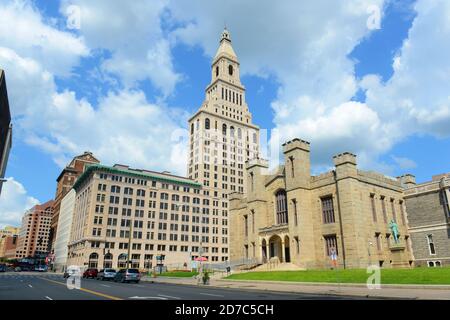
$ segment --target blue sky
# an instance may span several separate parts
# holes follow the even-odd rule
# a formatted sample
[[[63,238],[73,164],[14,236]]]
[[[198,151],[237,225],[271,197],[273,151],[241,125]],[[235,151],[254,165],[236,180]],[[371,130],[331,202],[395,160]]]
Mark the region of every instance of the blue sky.
[[[246,98],[256,124],[265,129],[278,129],[283,140],[298,136],[311,141],[315,173],[332,167],[331,155],[347,150],[356,153],[362,169],[379,171],[391,176],[412,172],[419,182],[429,180],[432,175],[450,171],[450,92],[444,84],[449,77],[447,60],[442,57],[450,51],[444,40],[449,33],[450,7],[446,1],[351,1],[345,4],[324,0],[314,4],[303,1],[286,2],[284,7],[273,7],[270,1],[258,2],[258,14],[251,15],[255,6],[231,0],[226,7],[222,4],[205,5],[205,1],[194,1],[189,5],[160,0],[151,3],[136,1],[127,6],[119,1],[26,1],[11,1],[0,3],[0,11],[8,17],[0,25],[0,68],[5,69],[14,127],[13,146],[6,175],[10,180],[0,202],[0,224],[16,223],[26,207],[54,197],[57,177],[64,165],[75,155],[89,149],[105,164],[123,163],[155,170],[170,170],[183,175],[184,164],[176,161],[183,151],[182,141],[174,152],[167,134],[185,126],[187,117],[197,110],[204,98],[204,89],[210,80],[210,64],[225,20],[241,63],[242,81],[246,88]],[[367,28],[367,7],[375,4],[381,9],[381,29]],[[81,28],[68,28],[70,4],[81,10]],[[430,54],[423,48],[435,44],[434,51],[443,53]],[[12,37],[7,33],[15,28],[22,31]]]

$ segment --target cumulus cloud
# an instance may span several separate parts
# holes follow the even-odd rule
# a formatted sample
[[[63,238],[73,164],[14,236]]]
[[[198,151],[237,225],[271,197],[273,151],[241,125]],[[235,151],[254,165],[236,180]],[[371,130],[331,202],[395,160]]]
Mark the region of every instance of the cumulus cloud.
[[[20,226],[21,224],[21,219],[25,212],[27,210],[40,202],[33,197],[29,195],[23,185],[12,177],[8,177],[3,185],[2,192],[0,196],[0,229],[7,225]]]
[[[366,91],[367,98],[366,103],[374,108],[383,119],[391,123],[393,127],[393,137],[397,140],[414,133],[428,133],[440,137],[448,137],[450,133],[450,93],[447,86],[450,81],[450,67],[448,63],[448,56],[450,56],[450,43],[444,40],[450,38],[450,3],[446,1],[427,1],[419,0],[414,7],[417,14],[409,33],[400,50],[393,62],[394,74],[386,83],[382,83],[378,77],[370,76],[365,77],[361,84]]]
[[[80,29],[76,31],[81,34],[90,48],[95,49],[106,50],[112,54],[102,65],[103,70],[118,76],[127,88],[133,88],[137,86],[139,81],[147,79],[166,96],[172,93],[176,85],[183,77],[174,70],[172,61],[171,44],[164,33],[162,27],[162,16],[166,7],[167,1],[163,0],[144,1],[140,0],[130,2],[105,0],[96,1],[82,0],[68,0],[62,2],[61,13],[67,16],[69,12],[67,8],[76,4],[80,10]]]
[[[19,55],[27,59],[37,60],[41,62],[46,70],[56,75],[69,76],[74,65],[78,64],[80,57],[84,57],[89,55],[89,50],[84,43],[83,39],[57,29],[48,24],[42,17],[40,13],[34,8],[30,1],[20,0],[14,0],[0,4],[0,46],[6,48],[13,50]]]

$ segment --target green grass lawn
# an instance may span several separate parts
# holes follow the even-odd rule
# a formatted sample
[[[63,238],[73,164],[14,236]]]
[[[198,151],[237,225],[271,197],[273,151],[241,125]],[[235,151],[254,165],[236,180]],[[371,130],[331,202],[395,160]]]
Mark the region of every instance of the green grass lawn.
[[[174,277],[192,277],[198,275],[198,272],[173,271],[171,272],[164,272],[161,274],[158,273],[157,276]]]
[[[370,275],[363,269],[349,269],[345,270],[319,270],[297,271],[251,272],[231,275],[226,279],[247,280],[259,280],[282,281],[307,282],[338,283],[336,282],[347,283],[365,283]],[[450,267],[434,268],[426,268],[405,269],[381,269],[381,284],[450,284]]]

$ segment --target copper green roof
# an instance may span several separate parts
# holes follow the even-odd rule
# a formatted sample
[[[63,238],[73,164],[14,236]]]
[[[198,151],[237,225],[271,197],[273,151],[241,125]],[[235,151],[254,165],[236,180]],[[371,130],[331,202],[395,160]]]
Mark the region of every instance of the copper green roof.
[[[148,172],[129,169],[118,168],[97,164],[93,164],[91,165],[87,165],[85,170],[75,183],[73,187],[76,191],[83,183],[88,180],[91,174],[95,172],[99,172],[111,174],[124,175],[147,180],[160,181],[160,182],[176,184],[181,185],[201,188],[203,186],[201,184],[191,180],[185,179],[187,180],[181,180],[184,178],[177,179],[177,176],[167,175],[163,173],[157,174],[153,174]]]

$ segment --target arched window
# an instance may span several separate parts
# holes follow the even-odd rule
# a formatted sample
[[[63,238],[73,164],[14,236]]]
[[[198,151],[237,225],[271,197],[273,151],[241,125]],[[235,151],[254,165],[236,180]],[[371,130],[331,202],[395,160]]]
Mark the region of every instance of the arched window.
[[[222,128],[222,132],[225,137],[227,134],[227,128],[226,124],[223,124]]]
[[[191,127],[191,134],[195,133],[194,132],[194,125],[192,122]]]
[[[127,255],[124,253],[123,253],[119,255],[118,260],[118,268],[126,268],[127,262]]]
[[[256,133],[253,133],[253,143],[257,143],[257,137]]]
[[[112,264],[113,256],[111,253],[107,253],[104,257],[103,269],[104,268],[112,268]]]
[[[209,118],[206,118],[205,121],[205,129],[208,130],[210,129],[210,122]]]
[[[200,124],[199,118],[198,120],[197,118],[196,125],[196,130],[199,130]]]
[[[276,223],[279,224],[284,224],[288,223],[287,197],[286,192],[285,190],[284,190],[279,190],[276,194]]]
[[[97,268],[98,264],[98,254],[94,252],[89,255],[89,264],[88,262],[89,268]]]
[[[233,126],[231,126],[230,129],[230,136],[233,137],[234,137],[235,133],[235,130]]]
[[[241,139],[242,137],[242,132],[241,128],[238,128],[238,139]]]
[[[220,67],[216,66],[216,78],[219,74],[219,68]]]
[[[233,66],[231,65],[229,65],[228,69],[230,77],[232,74],[233,76]]]

